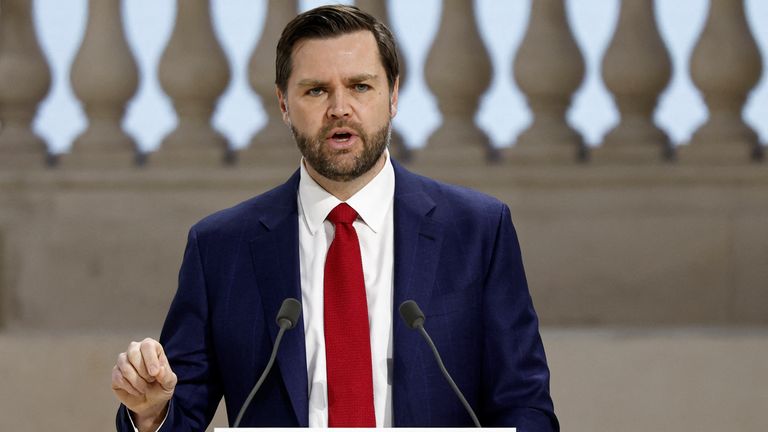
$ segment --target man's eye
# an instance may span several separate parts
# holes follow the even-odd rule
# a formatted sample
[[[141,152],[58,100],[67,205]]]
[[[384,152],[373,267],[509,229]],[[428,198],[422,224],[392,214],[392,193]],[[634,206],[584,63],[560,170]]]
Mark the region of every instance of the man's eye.
[[[313,88],[309,90],[308,90],[307,94],[311,96],[319,96],[323,94],[324,93],[324,89],[320,88]]]
[[[357,92],[365,92],[369,90],[370,88],[370,86],[366,84],[356,84],[355,87],[354,87]]]

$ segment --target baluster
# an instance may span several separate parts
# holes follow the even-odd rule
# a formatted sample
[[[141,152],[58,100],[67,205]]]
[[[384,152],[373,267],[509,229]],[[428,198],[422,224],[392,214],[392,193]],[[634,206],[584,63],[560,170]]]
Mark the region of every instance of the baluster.
[[[211,20],[209,0],[185,0],[177,2],[177,13],[174,31],[161,59],[159,71],[161,85],[172,100],[178,117],[178,126],[162,140],[160,149],[151,156],[151,164],[158,165],[215,164],[229,157],[228,143],[224,136],[211,126],[211,117],[216,103],[228,84],[230,77],[229,66],[224,53],[215,36]]]
[[[280,166],[295,167],[300,159],[300,155],[292,138],[289,130],[283,122],[275,91],[275,54],[277,43],[285,25],[297,15],[297,1],[285,0],[268,0],[266,16],[262,33],[249,62],[249,81],[253,89],[259,96],[267,118],[267,122],[263,128],[255,133],[248,147],[240,151],[238,158],[239,162],[246,164],[256,163],[263,166]]]
[[[667,134],[654,124],[653,115],[659,96],[669,82],[671,75],[671,62],[665,46],[659,34],[654,15],[654,2],[646,0],[623,0],[616,32],[603,61],[603,78],[607,86],[612,92],[621,114],[621,122],[606,135],[601,147],[594,152],[595,160],[609,160],[621,162],[653,162],[662,159],[672,159],[674,154],[671,142]]]
[[[386,0],[356,0],[356,6],[369,13],[385,24],[390,31],[394,33],[393,27],[390,23],[388,12],[388,6],[391,4]],[[410,149],[406,146],[402,137],[398,131],[393,128],[391,138],[390,148],[393,154],[399,161],[404,162],[410,161],[412,155]],[[406,74],[405,65],[405,59],[400,50],[398,50],[399,64],[399,88],[403,89],[405,84]]]
[[[25,168],[42,166],[47,150],[45,141],[31,130],[31,122],[35,115],[37,107],[48,91],[51,83],[51,75],[38,43],[31,18],[31,2],[24,0],[0,0],[0,165],[4,168]]]
[[[490,161],[498,160],[498,152],[491,146],[489,138],[474,122],[474,116],[478,108],[480,98],[490,84],[491,66],[486,49],[479,35],[472,0],[451,0],[443,2],[441,22],[434,44],[429,54],[425,68],[425,75],[430,88],[438,100],[439,108],[443,117],[442,125],[429,139],[428,146],[415,157],[420,164],[453,165],[462,165],[482,163],[484,158]]]
[[[355,4],[361,9],[369,13],[385,24],[390,31],[394,34],[394,29],[389,18],[389,9],[391,6],[391,2],[387,0],[356,0]],[[400,77],[400,88],[403,88],[406,75],[406,68],[405,59],[400,50],[398,50],[398,54],[400,61],[399,69]]]
[[[694,82],[703,94],[709,111],[709,119],[694,134],[690,144],[681,149],[681,160],[710,163],[729,163],[747,161],[751,155],[754,160],[762,159],[764,153],[756,134],[742,119],[742,111],[748,94],[758,81],[762,71],[760,55],[747,23],[742,0],[718,0],[710,2],[710,10],[704,30],[691,58],[691,73]]]
[[[83,105],[89,123],[87,129],[75,139],[70,154],[64,157],[65,165],[110,167],[123,165],[128,166],[134,161],[137,153],[136,142],[121,128],[121,121],[125,111],[126,104],[136,91],[138,84],[138,74],[137,67],[125,38],[122,24],[120,0],[89,0],[88,21],[84,38],[72,67],[71,79],[74,92]]]
[[[533,113],[533,123],[518,138],[515,145],[508,150],[509,160],[533,162],[564,162],[586,159],[588,154],[582,136],[567,123],[565,116],[573,95],[584,77],[584,61],[570,30],[563,0],[533,0],[531,4],[531,14],[527,30],[514,61],[514,69],[515,79],[522,92],[527,96],[528,103]]]

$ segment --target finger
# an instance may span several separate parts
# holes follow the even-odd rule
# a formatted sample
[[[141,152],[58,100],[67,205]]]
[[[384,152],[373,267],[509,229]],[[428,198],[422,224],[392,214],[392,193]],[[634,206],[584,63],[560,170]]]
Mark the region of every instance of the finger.
[[[167,365],[161,367],[161,370],[157,377],[158,382],[161,386],[166,392],[172,393],[177,383],[177,375]]]
[[[129,394],[137,397],[141,396],[140,392],[133,387],[124,377],[121,371],[117,365],[114,365],[112,372],[112,389],[116,391],[123,391]]]
[[[118,367],[124,379],[129,383],[142,395],[147,391],[147,382],[141,377],[133,366],[129,361],[126,353],[121,353],[118,357],[117,367]]]
[[[132,341],[126,353],[128,360],[133,367],[136,371],[145,381],[153,383],[154,379],[148,371],[145,365],[145,361],[143,358],[144,354],[141,348],[141,344]]]
[[[158,359],[160,366],[163,366],[170,370],[170,364],[162,346],[159,346]]]
[[[143,360],[143,364],[142,366],[147,372],[150,377],[156,377],[159,371],[161,365],[159,359],[162,348],[158,342],[152,339],[148,338],[140,342],[140,350]]]
[[[161,370],[156,377],[159,382],[165,391],[172,392],[177,384],[177,375],[173,371],[171,367],[168,359],[161,345],[159,345],[159,361],[161,368]]]

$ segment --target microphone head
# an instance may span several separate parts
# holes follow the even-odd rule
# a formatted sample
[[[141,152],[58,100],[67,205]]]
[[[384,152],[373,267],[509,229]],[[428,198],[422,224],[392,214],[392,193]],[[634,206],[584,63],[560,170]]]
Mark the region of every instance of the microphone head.
[[[401,317],[409,328],[416,329],[424,324],[425,320],[425,316],[415,301],[411,300],[406,300],[399,306],[399,312]]]
[[[285,325],[287,329],[293,329],[298,322],[299,317],[301,313],[301,303],[294,298],[286,298],[283,302],[276,318],[277,323],[281,328]]]

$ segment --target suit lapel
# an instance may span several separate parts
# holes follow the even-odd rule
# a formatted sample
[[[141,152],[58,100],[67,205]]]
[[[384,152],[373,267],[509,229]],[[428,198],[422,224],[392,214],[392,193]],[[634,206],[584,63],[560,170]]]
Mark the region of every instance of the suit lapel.
[[[431,218],[436,206],[434,200],[423,190],[419,178],[405,170],[393,161],[396,175],[396,186],[394,206],[394,250],[393,337],[394,341],[393,354],[393,426],[413,425],[426,414],[420,410],[418,396],[424,394],[423,377],[406,373],[425,361],[418,354],[421,342],[418,335],[403,324],[398,309],[401,303],[407,300],[413,300],[422,306],[428,304],[431,289],[434,284],[443,238],[444,226]]]
[[[274,191],[273,205],[264,208],[260,213],[261,233],[250,244],[256,279],[264,310],[263,311],[269,326],[269,334],[273,345],[279,329],[274,319],[284,299],[291,297],[301,301],[299,258],[297,196],[298,172],[286,184]],[[307,376],[303,316],[295,328],[286,332],[283,337],[276,361],[288,393],[299,425],[305,428],[308,424],[308,403]]]

